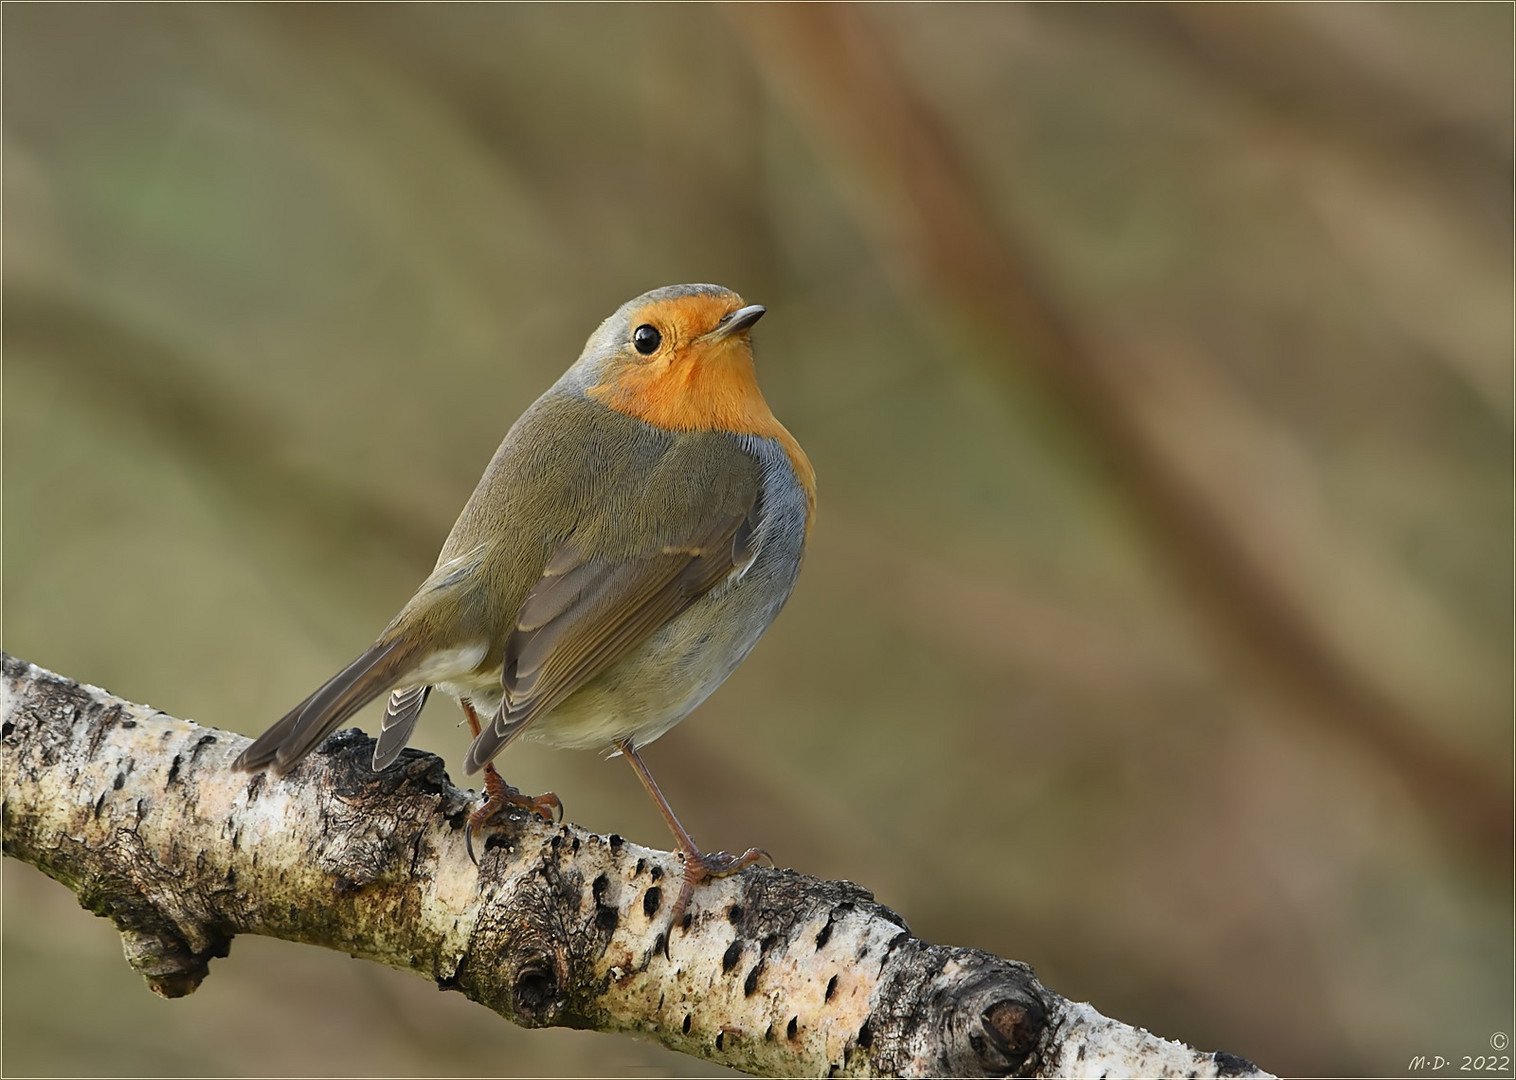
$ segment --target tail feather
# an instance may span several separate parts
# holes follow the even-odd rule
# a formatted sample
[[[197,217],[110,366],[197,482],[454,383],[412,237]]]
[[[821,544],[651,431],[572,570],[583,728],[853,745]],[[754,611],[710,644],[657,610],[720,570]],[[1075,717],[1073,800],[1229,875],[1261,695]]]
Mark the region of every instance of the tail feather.
[[[294,729],[305,709],[314,697],[314,692],[268,729],[243,751],[235,761],[232,767],[244,771],[253,772],[262,770],[272,764],[280,747]]]
[[[375,644],[272,726],[250,745],[236,760],[233,767],[246,771],[257,771],[271,766],[276,775],[286,773],[315,748],[334,730],[370,701],[391,688],[411,665],[413,653],[397,638]]]
[[[375,771],[383,770],[396,759],[407,743],[429,695],[431,686],[422,685],[394,691],[390,698],[375,747],[372,766]]]

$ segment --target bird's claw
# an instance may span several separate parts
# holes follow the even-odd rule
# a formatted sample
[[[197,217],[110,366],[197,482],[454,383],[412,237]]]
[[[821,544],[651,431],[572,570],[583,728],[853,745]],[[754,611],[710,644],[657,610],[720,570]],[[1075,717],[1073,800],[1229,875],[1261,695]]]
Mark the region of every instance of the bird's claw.
[[[521,801],[513,803],[537,814],[546,822],[554,824],[561,823],[563,816],[563,805],[559,797],[554,792],[547,792],[537,796],[521,796]]]
[[[680,852],[680,857],[684,864],[684,880],[679,894],[671,911],[671,928],[678,923],[687,906],[696,885],[708,880],[732,875],[760,861],[766,860],[771,867],[775,863],[767,851],[757,848],[750,848],[740,855],[733,855],[727,852],[701,853]]]
[[[470,859],[477,867],[478,861],[474,850],[473,839],[475,832],[487,825],[507,806],[516,806],[536,814],[548,823],[557,823],[563,819],[563,804],[555,793],[548,792],[535,796],[528,796],[503,781],[492,767],[485,775],[485,787],[488,797],[483,805],[469,815],[466,825],[465,848]]]

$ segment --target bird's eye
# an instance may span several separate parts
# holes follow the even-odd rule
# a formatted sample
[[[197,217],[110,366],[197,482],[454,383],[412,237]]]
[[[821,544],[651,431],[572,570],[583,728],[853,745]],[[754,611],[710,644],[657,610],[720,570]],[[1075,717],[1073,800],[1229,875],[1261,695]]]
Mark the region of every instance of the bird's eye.
[[[650,355],[658,349],[662,340],[660,332],[650,324],[642,324],[636,328],[633,334],[633,344],[637,351],[644,356]]]

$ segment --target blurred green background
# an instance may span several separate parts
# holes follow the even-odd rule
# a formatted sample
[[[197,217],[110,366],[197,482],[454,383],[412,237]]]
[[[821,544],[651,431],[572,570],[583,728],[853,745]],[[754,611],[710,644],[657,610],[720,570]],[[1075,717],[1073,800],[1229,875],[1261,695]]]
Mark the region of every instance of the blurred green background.
[[[1508,6],[930,7],[6,5],[4,13],[4,648],[175,715],[255,734],[363,647],[416,587],[503,432],[622,300],[666,282],[717,281],[770,308],[755,337],[765,393],[817,465],[820,508],[798,592],[756,653],[705,707],[648,751],[648,762],[703,845],[767,847],[781,865],[866,883],[922,936],[1030,961],[1047,984],[1123,1020],[1286,1073],[1403,1073],[1412,1054],[1477,1055],[1511,1025],[1512,495],[1512,9]],[[29,867],[4,863],[4,1071],[8,1074],[412,1075],[718,1073],[625,1037],[518,1029],[424,981],[331,953],[244,937],[191,999],[160,1002],[123,963],[114,931]],[[656,811],[622,763],[520,745],[500,765],[524,789],[558,791],[575,822],[667,847]],[[457,767],[466,744],[450,702],[433,701],[416,741]]]

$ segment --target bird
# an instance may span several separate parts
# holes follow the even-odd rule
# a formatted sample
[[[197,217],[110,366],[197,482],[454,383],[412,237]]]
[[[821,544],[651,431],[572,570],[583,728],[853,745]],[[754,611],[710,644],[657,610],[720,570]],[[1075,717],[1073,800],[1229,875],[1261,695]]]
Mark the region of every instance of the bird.
[[[758,847],[737,855],[701,852],[654,781],[639,752],[695,710],[744,661],[795,588],[815,510],[815,472],[798,442],[775,417],[758,387],[750,330],[767,310],[718,285],[686,284],[653,289],[621,305],[591,334],[576,362],[512,424],[448,535],[432,572],[371,645],[243,750],[233,767],[284,775],[365,704],[389,693],[371,764],[379,772],[400,756],[433,689],[457,699],[474,737],[463,762],[466,775],[484,771],[486,801],[469,816],[465,845],[473,859],[473,835],[511,804],[553,821],[563,810],[557,795],[526,796],[501,779],[492,760],[516,738],[625,757],[675,837],[685,876],[671,913],[677,921],[698,885],[768,858]]]

